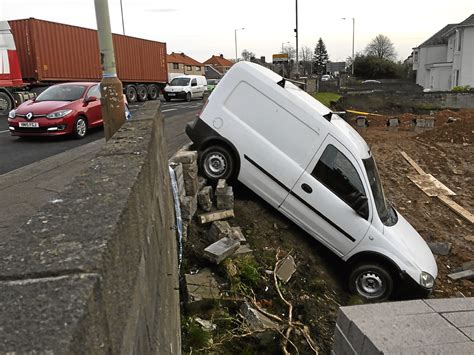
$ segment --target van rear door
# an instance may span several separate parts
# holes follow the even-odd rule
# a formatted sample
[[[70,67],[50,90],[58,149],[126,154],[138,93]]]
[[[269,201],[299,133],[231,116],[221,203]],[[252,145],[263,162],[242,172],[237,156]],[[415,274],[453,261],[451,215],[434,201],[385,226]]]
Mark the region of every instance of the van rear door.
[[[361,211],[356,212],[356,199],[359,205],[367,194],[368,189],[366,185],[362,169],[353,156],[339,141],[329,134],[321,147],[297,182],[293,189],[280,207],[281,211],[295,221],[305,230],[340,256],[347,254],[363,239],[369,229],[372,213],[370,209],[370,204],[366,204],[366,214],[361,217]]]

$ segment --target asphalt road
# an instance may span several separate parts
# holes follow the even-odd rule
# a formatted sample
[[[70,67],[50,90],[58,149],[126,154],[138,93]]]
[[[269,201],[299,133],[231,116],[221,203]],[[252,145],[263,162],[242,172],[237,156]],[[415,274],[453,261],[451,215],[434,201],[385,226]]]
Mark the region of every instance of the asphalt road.
[[[7,116],[0,116],[0,175],[54,155],[96,140],[102,138],[104,134],[102,128],[98,128],[88,132],[90,133],[83,140],[76,140],[69,137],[34,137],[26,139],[11,136],[8,130]],[[198,101],[184,102],[178,101],[168,102],[162,102],[162,111],[165,118],[165,133],[168,144],[168,151],[170,156],[176,149],[186,143],[188,139],[184,132],[184,128],[187,122],[192,121],[203,105],[203,101]],[[130,109],[132,113],[140,108],[140,103],[130,105]]]

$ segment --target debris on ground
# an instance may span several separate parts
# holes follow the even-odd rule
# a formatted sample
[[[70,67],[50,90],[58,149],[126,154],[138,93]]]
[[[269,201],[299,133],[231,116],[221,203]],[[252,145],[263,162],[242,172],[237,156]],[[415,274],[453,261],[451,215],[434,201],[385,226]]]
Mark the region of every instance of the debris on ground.
[[[293,257],[289,255],[283,259],[279,264],[277,269],[275,270],[276,274],[276,275],[282,282],[287,283],[295,272],[296,272],[296,264]]]
[[[441,255],[445,256],[449,254],[450,250],[451,250],[452,244],[447,242],[429,242],[427,243],[433,254],[437,255]]]
[[[240,241],[236,240],[229,237],[225,237],[220,239],[216,242],[210,245],[204,249],[204,256],[214,263],[219,264],[226,258],[234,253],[240,246]]]
[[[222,210],[224,211],[219,211],[211,212],[199,215],[198,217],[200,224],[204,224],[224,219],[232,218],[235,216],[233,210]]]

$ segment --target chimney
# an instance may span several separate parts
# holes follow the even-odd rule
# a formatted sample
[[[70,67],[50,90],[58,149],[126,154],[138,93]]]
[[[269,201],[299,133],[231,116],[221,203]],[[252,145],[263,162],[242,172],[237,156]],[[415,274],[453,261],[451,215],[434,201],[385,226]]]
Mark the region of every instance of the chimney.
[[[266,60],[265,56],[261,56],[260,58],[260,62],[261,61],[264,63],[266,63]]]
[[[222,53],[221,55],[220,53],[220,58],[224,58]]]

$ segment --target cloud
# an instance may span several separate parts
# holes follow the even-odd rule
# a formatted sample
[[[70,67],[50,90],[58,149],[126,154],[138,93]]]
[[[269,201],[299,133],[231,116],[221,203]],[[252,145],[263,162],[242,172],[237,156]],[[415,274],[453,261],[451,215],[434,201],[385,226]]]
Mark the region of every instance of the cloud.
[[[165,13],[174,12],[178,11],[178,9],[166,8],[156,8],[152,9],[149,9],[145,11],[156,13]]]

